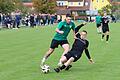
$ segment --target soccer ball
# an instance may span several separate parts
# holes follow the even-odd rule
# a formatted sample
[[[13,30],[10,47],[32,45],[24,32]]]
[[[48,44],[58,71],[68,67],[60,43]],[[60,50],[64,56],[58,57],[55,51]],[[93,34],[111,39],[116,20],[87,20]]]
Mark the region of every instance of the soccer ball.
[[[49,73],[50,69],[51,68],[47,65],[43,65],[42,67],[41,65],[42,72],[46,74],[47,73]]]

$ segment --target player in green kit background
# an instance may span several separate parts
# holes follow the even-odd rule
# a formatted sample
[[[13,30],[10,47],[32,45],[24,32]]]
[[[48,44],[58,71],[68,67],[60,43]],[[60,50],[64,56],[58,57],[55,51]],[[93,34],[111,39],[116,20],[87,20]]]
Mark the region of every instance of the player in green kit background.
[[[102,18],[98,12],[98,15],[96,17],[96,21],[97,31],[98,33],[102,33],[102,25],[101,27]]]
[[[51,44],[49,49],[44,56],[41,62],[41,65],[44,65],[45,62],[48,57],[52,54],[56,47],[57,49],[59,45],[64,49],[64,51],[62,55],[66,54],[69,50],[69,44],[67,38],[68,35],[71,29],[73,30],[74,36],[75,38],[75,33],[74,28],[75,30],[75,25],[71,20],[71,19],[70,15],[66,15],[66,17],[65,21],[61,21],[58,25],[58,27],[56,29],[56,33],[53,39],[52,40]],[[58,64],[58,65],[62,64],[60,60]]]

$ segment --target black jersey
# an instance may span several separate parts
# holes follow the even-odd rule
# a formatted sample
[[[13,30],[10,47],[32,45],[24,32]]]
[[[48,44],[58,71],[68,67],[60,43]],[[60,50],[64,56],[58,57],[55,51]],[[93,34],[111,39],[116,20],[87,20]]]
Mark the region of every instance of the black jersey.
[[[105,33],[108,31],[109,31],[109,24],[108,26],[109,21],[108,17],[104,16],[102,18],[102,32]]]
[[[89,44],[90,43],[86,40],[81,39],[81,37],[79,36],[81,36],[78,32],[81,27],[85,25],[83,24],[80,25],[75,28],[76,37],[79,39],[75,39],[75,40],[72,46],[72,48],[67,54],[63,55],[66,56],[67,60],[69,60],[72,56],[74,59],[73,63],[74,62],[75,62],[81,57],[84,50],[85,50],[85,53],[89,60],[90,59],[91,59],[89,52],[87,48]]]
[[[73,53],[76,55],[76,54],[80,56],[81,56],[84,50],[85,50],[85,53],[89,60],[91,58],[89,52],[90,51],[86,48],[89,46],[89,42],[90,41],[86,40],[81,39],[80,35],[81,36],[78,32],[81,27],[85,25],[83,24],[80,25],[75,28],[76,37],[79,39],[75,39],[74,44],[73,42],[72,49],[69,51],[73,52],[72,51],[77,53]]]
[[[80,52],[78,53],[82,53],[84,49],[86,49],[88,47],[89,43],[87,40],[84,40],[80,38],[80,34],[79,33],[75,36],[79,39],[75,39],[73,46],[72,44],[72,49],[70,50],[74,50]]]
[[[102,18],[102,28],[108,28],[109,26],[108,25],[109,21],[108,17],[104,16]]]

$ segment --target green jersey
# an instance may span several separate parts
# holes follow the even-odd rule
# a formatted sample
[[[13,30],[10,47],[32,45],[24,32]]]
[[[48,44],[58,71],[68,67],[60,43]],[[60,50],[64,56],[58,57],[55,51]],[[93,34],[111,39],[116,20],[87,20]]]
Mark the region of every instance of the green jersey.
[[[101,24],[102,20],[101,21],[102,17],[100,16],[96,16],[96,22],[97,24]]]
[[[74,30],[75,28],[75,24],[72,22],[69,23],[69,25],[66,21],[62,21],[58,24],[57,28],[61,31],[65,31],[63,32],[65,33],[61,34],[57,32],[56,33],[53,39],[58,40],[67,40],[67,37],[71,29]]]

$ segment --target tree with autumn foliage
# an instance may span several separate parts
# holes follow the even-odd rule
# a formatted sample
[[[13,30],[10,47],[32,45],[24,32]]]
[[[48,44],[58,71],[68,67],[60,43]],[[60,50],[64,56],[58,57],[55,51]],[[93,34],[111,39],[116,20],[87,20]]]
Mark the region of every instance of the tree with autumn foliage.
[[[35,7],[36,12],[43,13],[51,13],[49,14],[55,13],[56,1],[57,0],[32,0],[33,4],[34,9]]]
[[[0,12],[3,13],[9,13],[13,11],[14,11],[15,7],[15,6],[12,0],[0,0]]]

